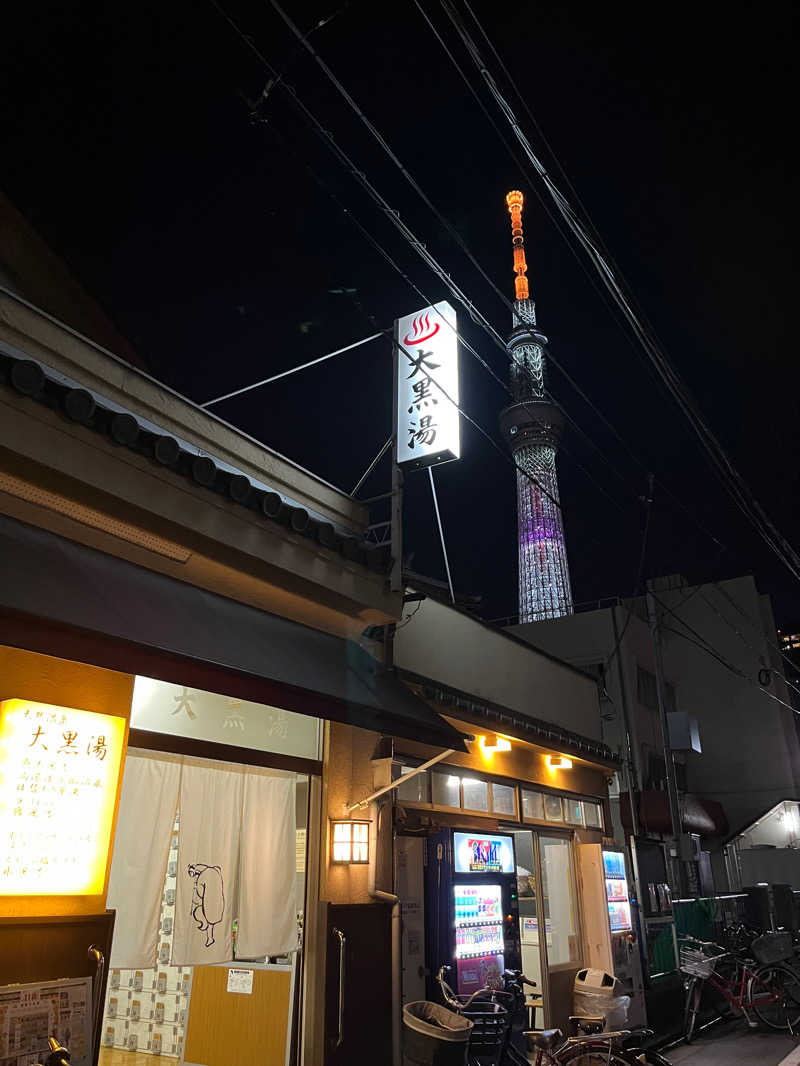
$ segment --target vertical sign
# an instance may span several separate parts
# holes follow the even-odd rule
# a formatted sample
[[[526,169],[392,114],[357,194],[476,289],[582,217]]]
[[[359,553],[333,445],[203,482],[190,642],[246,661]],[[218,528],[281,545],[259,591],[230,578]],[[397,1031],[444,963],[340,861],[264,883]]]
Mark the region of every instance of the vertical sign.
[[[431,466],[460,458],[459,413],[456,406],[459,402],[457,324],[455,311],[448,302],[443,301],[413,314],[397,319],[395,325],[396,357],[396,402],[397,464],[411,469]]]
[[[125,721],[122,717],[16,699],[0,702],[0,895],[100,895],[104,888],[125,735]]]

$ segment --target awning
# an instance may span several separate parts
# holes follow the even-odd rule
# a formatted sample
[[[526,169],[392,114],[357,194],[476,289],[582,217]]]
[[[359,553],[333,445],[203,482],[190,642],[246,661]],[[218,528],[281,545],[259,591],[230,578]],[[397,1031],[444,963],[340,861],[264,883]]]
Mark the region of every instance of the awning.
[[[462,736],[360,647],[345,640],[172,579],[9,518],[0,515],[0,643],[215,692],[447,748],[466,750]]]

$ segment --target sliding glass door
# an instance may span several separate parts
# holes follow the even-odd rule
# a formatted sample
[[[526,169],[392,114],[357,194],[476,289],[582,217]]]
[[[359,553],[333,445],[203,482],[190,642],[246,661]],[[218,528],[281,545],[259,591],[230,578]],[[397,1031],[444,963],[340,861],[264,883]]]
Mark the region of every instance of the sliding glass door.
[[[571,837],[526,829],[514,831],[517,874],[522,971],[536,983],[542,998],[534,1019],[536,1027],[564,1024],[572,1010],[572,983],[582,961],[582,951]]]

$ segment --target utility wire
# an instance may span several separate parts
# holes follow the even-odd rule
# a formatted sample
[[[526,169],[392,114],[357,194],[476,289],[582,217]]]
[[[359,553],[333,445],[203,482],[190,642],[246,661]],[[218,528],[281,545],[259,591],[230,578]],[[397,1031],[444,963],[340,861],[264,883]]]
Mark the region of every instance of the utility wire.
[[[800,581],[800,555],[770,519],[730,460],[721,443],[712,431],[651,328],[641,321],[617,279],[611,266],[533,151],[510,106],[496,84],[467,29],[448,0],[440,1],[498,106],[507,119],[525,154],[548,190],[564,220],[584,248],[607,288],[639,340],[647,355],[695,433],[718,476],[736,504],[766,543],[796,578]]]
[[[366,127],[375,140],[478,271],[514,316],[515,310],[513,303],[500,289],[468,247],[459,233],[436,207],[405,167],[384,138],[312,45],[275,0],[269,0],[272,6],[317,63],[345,101]],[[504,341],[474,304],[455,284],[402,221],[396,211],[387,216],[465,308],[475,323],[483,328],[508,359],[513,363]],[[548,358],[639,466],[646,471],[647,467],[632,451],[616,429],[555,357],[548,350]],[[356,172],[348,159],[351,172],[386,212],[392,210],[363,173]],[[319,125],[309,110],[300,102],[294,89],[289,89],[295,101],[315,128]],[[319,128],[337,156],[347,158],[328,132]],[[572,421],[559,402],[547,391],[546,396]],[[539,339],[522,323],[523,327],[533,343],[540,344]],[[721,542],[705,528],[705,533],[721,546]],[[481,360],[482,365],[496,378],[494,372]],[[695,518],[690,510],[681,504],[684,510]]]
[[[704,637],[671,608],[660,599],[651,589],[650,591],[657,603],[693,636],[689,637],[686,633],[673,628],[661,625],[662,627],[694,644],[710,655],[733,674],[739,677],[773,700],[794,713],[800,715],[800,711],[778,697],[767,688],[762,686],[743,671],[731,663]]]
[[[326,193],[341,211],[378,253],[420,297],[426,305],[432,305],[434,301],[420,289],[354,214],[347,208],[325,182],[307,162],[302,163],[311,177]],[[565,454],[594,486],[601,493],[624,515],[626,509],[594,477],[588,469],[567,449],[560,445],[558,449]],[[560,511],[561,505],[532,474],[517,464],[477,423],[473,423],[492,445],[496,449],[533,483]],[[469,342],[451,323],[446,322],[447,327],[453,331],[458,340],[492,375],[508,395],[512,395],[508,385],[495,375]],[[396,345],[393,332],[380,327],[376,318],[353,296],[354,301],[368,320]],[[467,420],[471,422],[470,416],[457,407]],[[564,411],[565,416],[572,421],[569,415]],[[406,350],[399,346],[406,356]],[[541,424],[538,419],[534,419],[537,424]],[[258,122],[266,121],[259,117]],[[277,132],[273,124],[272,131]],[[589,442],[594,443],[584,434]],[[279,133],[282,140],[286,139]],[[600,543],[593,538],[594,543]]]
[[[758,648],[747,639],[736,626],[727,619],[707,597],[701,593],[700,597],[725,624],[737,635],[741,642],[757,655],[764,668],[775,674],[781,680],[790,688],[800,695],[800,688],[788,679],[776,668],[766,663],[763,654],[763,650]]]

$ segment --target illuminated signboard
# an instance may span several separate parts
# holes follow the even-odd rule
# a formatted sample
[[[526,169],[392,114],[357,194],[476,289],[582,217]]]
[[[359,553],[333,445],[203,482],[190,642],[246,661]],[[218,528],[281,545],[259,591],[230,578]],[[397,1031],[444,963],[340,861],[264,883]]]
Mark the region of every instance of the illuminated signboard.
[[[397,436],[397,463],[409,467],[426,467],[456,459],[460,457],[459,413],[456,406],[459,402],[458,353],[456,313],[449,303],[443,301],[395,321],[397,392],[396,428]]]
[[[125,734],[125,721],[122,717],[16,699],[0,702],[0,895],[98,895],[103,893]]]
[[[453,840],[455,872],[487,874],[496,873],[511,873],[515,871],[512,837],[501,835],[488,835],[477,832],[467,833],[455,832]]]

